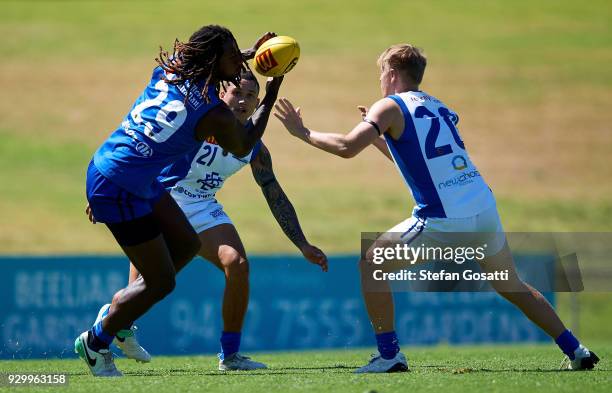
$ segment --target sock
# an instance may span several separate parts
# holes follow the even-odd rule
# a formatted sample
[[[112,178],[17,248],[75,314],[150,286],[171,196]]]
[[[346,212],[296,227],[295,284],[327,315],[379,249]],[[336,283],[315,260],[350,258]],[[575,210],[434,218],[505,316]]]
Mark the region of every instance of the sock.
[[[226,357],[231,355],[239,351],[241,336],[241,332],[231,332],[223,331],[220,339],[221,345],[221,350],[220,359],[222,360]]]
[[[97,352],[101,349],[108,349],[113,339],[115,337],[105,332],[102,327],[102,320],[93,326],[90,330],[88,336],[87,345],[93,350]]]
[[[560,336],[556,338],[555,342],[560,348],[571,360],[575,360],[575,353],[574,355],[575,350],[579,347],[580,343],[572,333],[571,331],[566,329]]]
[[[110,305],[108,305],[108,306],[102,314],[101,317],[101,319],[103,319],[107,317],[109,313],[110,309]],[[130,330],[133,325],[133,323],[130,323],[122,328],[122,330]]]
[[[379,353],[380,353],[383,359],[393,359],[400,350],[399,346],[399,342],[395,331],[385,333],[377,334],[376,339]]]

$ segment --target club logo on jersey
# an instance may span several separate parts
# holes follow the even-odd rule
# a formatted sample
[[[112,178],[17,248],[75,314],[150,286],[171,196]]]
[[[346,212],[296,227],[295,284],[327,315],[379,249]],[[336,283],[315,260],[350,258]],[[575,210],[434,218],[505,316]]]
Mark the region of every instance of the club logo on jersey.
[[[466,159],[462,156],[460,155],[456,155],[452,160],[452,164],[454,169],[457,170],[462,170],[467,168],[467,163]]]
[[[153,149],[147,144],[143,142],[138,142],[136,146],[136,149],[142,156],[147,157],[151,157],[153,154]]]
[[[200,179],[196,182],[202,185],[199,187],[203,190],[210,190],[216,188],[218,188],[220,185],[224,180],[217,172],[212,172],[206,174],[204,179]]]
[[[272,69],[278,65],[277,61],[274,58],[270,49],[268,49],[256,56],[255,60],[258,66],[263,72],[267,72]]]

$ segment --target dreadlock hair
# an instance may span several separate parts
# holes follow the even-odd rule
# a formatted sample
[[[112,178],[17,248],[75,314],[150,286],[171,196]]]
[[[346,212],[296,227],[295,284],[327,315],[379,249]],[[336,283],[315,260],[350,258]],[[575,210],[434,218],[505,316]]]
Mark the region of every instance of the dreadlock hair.
[[[235,84],[239,83],[240,77],[220,79],[215,74],[218,63],[223,54],[223,47],[226,42],[233,42],[238,47],[236,40],[230,30],[218,25],[206,25],[193,33],[188,42],[181,42],[176,38],[172,55],[160,47],[159,57],[155,59],[161,68],[175,77],[171,79],[165,78],[166,83],[174,85],[189,84],[185,99],[186,102],[191,91],[200,82],[204,81],[201,93],[207,103],[209,102],[208,89],[214,79],[214,86],[219,90],[221,82],[225,80]]]

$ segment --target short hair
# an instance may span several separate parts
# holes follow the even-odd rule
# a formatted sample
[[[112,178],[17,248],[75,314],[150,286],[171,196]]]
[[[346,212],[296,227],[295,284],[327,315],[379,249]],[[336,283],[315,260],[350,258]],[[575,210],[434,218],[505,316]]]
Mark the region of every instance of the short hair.
[[[381,69],[384,64],[386,64],[391,68],[398,70],[411,78],[414,83],[421,84],[427,63],[426,57],[421,49],[409,44],[397,44],[390,47],[383,52],[378,59],[377,63]]]
[[[246,69],[242,69],[240,74],[240,78],[241,80],[252,81],[254,82],[257,88],[258,93],[260,89],[260,87],[259,82],[251,70]]]

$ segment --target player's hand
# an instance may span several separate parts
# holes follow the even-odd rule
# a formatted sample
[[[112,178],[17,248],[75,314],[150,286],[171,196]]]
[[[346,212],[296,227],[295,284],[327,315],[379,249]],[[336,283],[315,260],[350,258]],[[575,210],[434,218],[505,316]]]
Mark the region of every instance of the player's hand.
[[[259,38],[251,48],[244,50],[241,51],[242,55],[245,60],[249,60],[253,58],[254,57],[257,50],[263,43],[269,39],[277,36],[277,34],[273,32],[267,32]]]
[[[285,98],[281,98],[275,106],[276,112],[274,112],[274,116],[280,120],[288,131],[294,136],[302,138],[308,134],[308,130],[303,124],[300,108],[295,109],[291,102]]]
[[[318,248],[309,244],[302,247],[301,251],[303,255],[308,261],[321,267],[322,271],[327,272],[328,270],[328,263],[327,256]]]
[[[85,212],[87,215],[89,220],[92,224],[96,224],[97,222],[94,217],[91,209],[89,203],[86,207]]]
[[[358,106],[357,107],[360,112],[362,119],[366,119],[365,118],[369,109],[365,106],[360,106],[362,105]]]
[[[284,76],[280,76],[278,77],[268,77],[266,83],[266,94],[270,94],[272,92],[276,94],[280,88],[281,85],[284,79]]]

